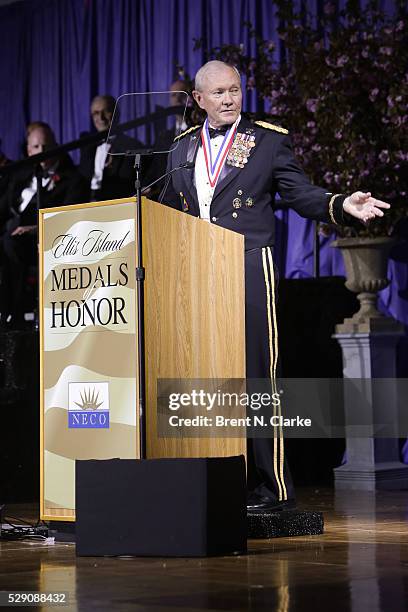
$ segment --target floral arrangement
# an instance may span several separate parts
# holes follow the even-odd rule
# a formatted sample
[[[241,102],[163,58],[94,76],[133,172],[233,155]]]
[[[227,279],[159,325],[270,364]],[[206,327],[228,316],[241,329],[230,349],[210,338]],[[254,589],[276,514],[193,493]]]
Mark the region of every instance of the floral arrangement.
[[[257,57],[246,56],[243,45],[225,45],[208,51],[208,58],[219,59],[236,65],[245,78],[246,88],[255,90],[273,121],[289,129],[297,158],[311,181],[337,193],[350,193],[358,189],[370,191],[377,197],[390,203],[392,207],[383,218],[379,218],[358,229],[345,229],[345,235],[378,236],[391,234],[400,218],[407,216],[408,206],[408,21],[404,3],[396,4],[394,14],[390,17],[378,8],[378,1],[372,0],[362,11],[357,0],[349,0],[343,10],[337,13],[334,4],[326,3],[320,20],[316,25],[307,13],[294,13],[292,3],[275,0],[280,26],[278,32],[284,51],[285,62],[277,63],[274,42],[259,39],[250,24],[246,24],[257,43]],[[195,41],[195,48],[202,46],[202,41]]]

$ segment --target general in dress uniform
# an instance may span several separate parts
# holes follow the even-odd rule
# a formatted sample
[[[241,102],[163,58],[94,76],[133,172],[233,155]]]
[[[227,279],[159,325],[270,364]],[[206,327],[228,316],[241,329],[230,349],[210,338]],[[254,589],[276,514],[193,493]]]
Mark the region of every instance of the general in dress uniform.
[[[294,157],[288,130],[283,127],[262,121],[251,122],[241,113],[242,97],[240,77],[236,69],[222,62],[212,61],[204,65],[196,75],[194,96],[199,106],[207,112],[205,124],[189,128],[175,140],[177,145],[169,155],[168,171],[188,163],[189,167],[175,170],[172,175],[171,184],[164,195],[165,202],[187,213],[245,235],[246,379],[270,379],[273,389],[278,363],[278,351],[276,309],[276,272],[273,261],[273,249],[275,241],[275,196],[279,193],[283,205],[292,208],[302,216],[333,224],[346,224],[354,217],[366,222],[376,215],[383,215],[381,209],[389,206],[360,191],[348,197],[342,194],[332,193],[310,183]],[[248,507],[253,509],[266,508],[276,510],[294,506],[294,489],[285,457],[282,432],[280,428],[273,439],[258,438],[248,441]]]

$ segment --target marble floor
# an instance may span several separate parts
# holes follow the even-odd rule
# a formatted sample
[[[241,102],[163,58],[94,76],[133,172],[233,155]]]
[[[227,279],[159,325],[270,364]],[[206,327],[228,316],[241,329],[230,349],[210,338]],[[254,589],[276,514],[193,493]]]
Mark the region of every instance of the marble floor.
[[[242,556],[196,559],[132,558],[76,558],[74,545],[61,543],[48,546],[38,542],[0,542],[0,590],[61,591],[67,592],[69,603],[65,607],[53,606],[36,609],[55,610],[114,611],[118,610],[181,611],[189,612],[211,610],[238,612],[242,610],[289,612],[297,611],[354,612],[401,612],[408,609],[408,491],[371,493],[343,492],[336,494],[330,489],[308,489],[299,490],[299,507],[323,511],[325,519],[325,534],[318,536],[249,541],[249,553]],[[32,520],[36,518],[37,509],[32,505],[8,506],[6,514]]]

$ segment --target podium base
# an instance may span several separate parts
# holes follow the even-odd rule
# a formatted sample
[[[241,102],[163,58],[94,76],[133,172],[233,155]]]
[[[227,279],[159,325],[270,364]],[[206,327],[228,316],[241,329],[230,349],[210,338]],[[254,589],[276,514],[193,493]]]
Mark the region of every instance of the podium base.
[[[244,456],[213,458],[187,458],[135,460],[130,459],[98,460],[76,460],[76,555],[81,556],[100,556],[203,557],[232,554],[242,554],[247,551],[246,530],[246,508],[245,465]]]
[[[324,521],[322,512],[292,510],[279,512],[261,511],[248,513],[248,539],[265,539],[283,537],[291,537],[313,535],[321,535],[324,531]]]

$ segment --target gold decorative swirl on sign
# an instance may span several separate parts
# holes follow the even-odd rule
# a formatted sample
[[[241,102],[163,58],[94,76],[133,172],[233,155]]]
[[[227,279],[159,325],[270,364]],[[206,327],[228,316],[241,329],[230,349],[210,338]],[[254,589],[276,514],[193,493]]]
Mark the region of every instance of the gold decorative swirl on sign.
[[[84,212],[86,209],[84,205],[75,205],[75,209],[69,211],[69,214],[58,214],[58,209],[52,209],[47,213],[42,212],[42,216],[46,215],[46,222],[47,230],[44,234],[43,239],[43,252],[51,251],[54,240],[59,235],[69,233],[75,225],[84,221]],[[106,202],[96,202],[86,205],[92,211],[91,224],[97,224],[101,223],[106,224],[112,223],[116,224],[128,220],[131,215],[134,204],[134,198],[126,198],[128,199],[115,200],[111,206],[106,206]],[[70,206],[62,207],[62,212],[66,212],[63,208],[70,209]]]
[[[108,377],[130,378],[135,376],[135,366],[134,359],[124,359],[123,355],[133,355],[135,339],[133,334],[116,333],[99,326],[95,326],[90,338],[86,331],[79,334],[71,344],[62,350],[48,352],[44,353],[44,389],[52,388],[57,382],[61,374],[62,369],[68,364],[75,365],[89,369],[91,364],[92,370]]]
[[[67,424],[68,420],[68,411],[60,407],[54,406],[49,408],[45,425],[46,450],[58,456],[68,459],[104,459],[117,456],[120,448],[121,458],[135,458],[136,450],[136,441],[135,430],[133,426],[120,423],[111,422],[109,429],[69,429]]]

